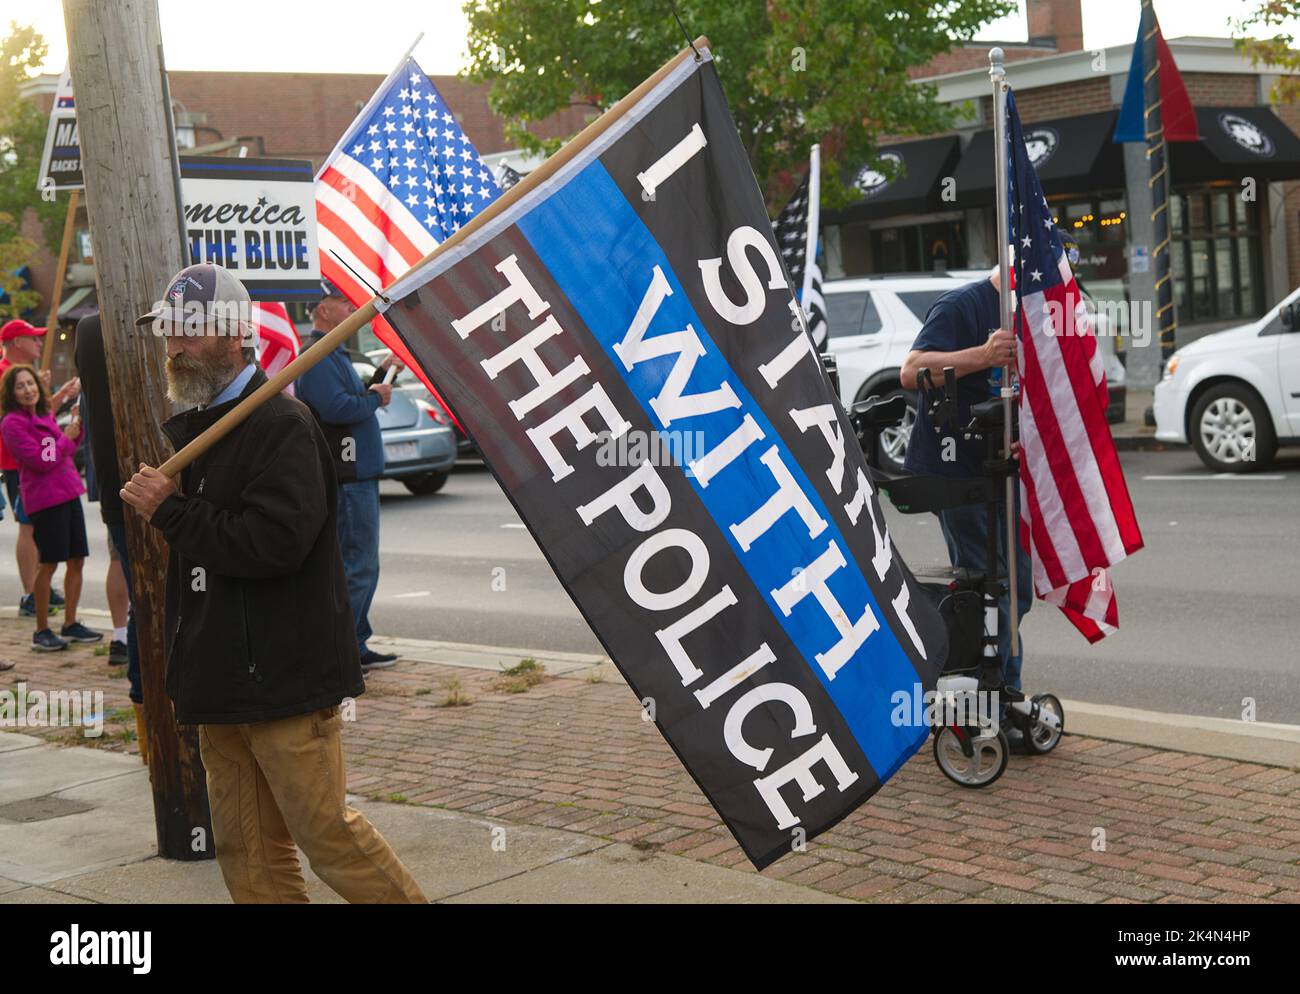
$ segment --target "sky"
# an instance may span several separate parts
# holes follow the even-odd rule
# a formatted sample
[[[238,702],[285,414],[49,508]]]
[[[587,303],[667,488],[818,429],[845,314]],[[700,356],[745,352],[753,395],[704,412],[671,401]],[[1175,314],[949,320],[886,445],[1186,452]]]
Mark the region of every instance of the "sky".
[[[387,73],[421,32],[425,35],[413,53],[427,74],[454,74],[464,66],[467,25],[458,0],[225,0],[210,6],[188,0],[158,0],[167,67],[179,70],[237,70]],[[1242,15],[1255,6],[1254,0],[1156,0],[1155,6],[1165,37],[1229,35],[1228,18]],[[1083,0],[1084,48],[1093,49],[1129,43],[1137,32],[1139,0]],[[61,0],[0,0],[0,31],[12,20],[34,24],[50,44],[46,72],[59,73],[66,59]],[[1024,0],[1018,14],[989,25],[978,37],[983,40],[1025,40]],[[363,20],[356,17],[359,9],[369,16]]]

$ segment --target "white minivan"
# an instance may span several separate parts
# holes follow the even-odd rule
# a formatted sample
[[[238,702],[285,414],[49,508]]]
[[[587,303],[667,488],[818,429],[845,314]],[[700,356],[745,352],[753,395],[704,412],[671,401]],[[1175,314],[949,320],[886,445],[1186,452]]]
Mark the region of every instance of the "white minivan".
[[[1255,322],[1207,335],[1177,350],[1166,363],[1163,379],[1155,388],[1154,407],[1157,440],[1192,443],[1204,464],[1218,472],[1246,472],[1269,465],[1279,445],[1300,444],[1300,290],[1294,291],[1274,309]]]

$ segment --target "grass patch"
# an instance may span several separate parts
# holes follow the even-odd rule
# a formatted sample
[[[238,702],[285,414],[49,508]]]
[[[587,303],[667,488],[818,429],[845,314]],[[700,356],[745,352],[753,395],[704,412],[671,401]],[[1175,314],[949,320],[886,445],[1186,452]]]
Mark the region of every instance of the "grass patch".
[[[545,667],[531,657],[526,657],[514,666],[503,670],[503,676],[494,683],[495,689],[508,693],[523,693],[543,682],[546,677]]]
[[[452,676],[444,683],[444,693],[439,703],[439,707],[458,707],[467,706],[473,703],[473,699],[466,693],[463,682],[459,676]]]
[[[432,692],[432,688],[425,687],[416,689],[414,693],[415,696],[423,696],[428,695]]]

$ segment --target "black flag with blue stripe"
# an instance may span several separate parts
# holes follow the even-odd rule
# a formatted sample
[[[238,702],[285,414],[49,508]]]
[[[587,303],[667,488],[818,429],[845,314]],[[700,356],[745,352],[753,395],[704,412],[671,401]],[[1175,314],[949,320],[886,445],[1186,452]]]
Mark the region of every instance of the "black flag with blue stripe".
[[[698,62],[689,50],[635,106],[575,141],[576,153],[554,168],[543,166],[416,270],[386,289],[385,316],[439,386],[577,606],[632,688],[625,719],[651,718],[756,866],[763,867],[835,824],[878,790],[927,739],[928,731],[901,705],[931,690],[947,648],[943,622],[893,546],[862,455],[800,319],[763,203],[707,51]]]

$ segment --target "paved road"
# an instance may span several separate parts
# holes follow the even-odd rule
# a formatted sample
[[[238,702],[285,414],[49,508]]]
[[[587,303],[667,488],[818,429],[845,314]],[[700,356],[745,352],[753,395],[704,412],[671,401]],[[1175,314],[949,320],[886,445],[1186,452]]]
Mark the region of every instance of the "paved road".
[[[1122,457],[1147,547],[1115,571],[1122,626],[1118,634],[1089,647],[1055,610],[1039,604],[1024,622],[1026,688],[1098,703],[1225,717],[1241,718],[1243,697],[1255,699],[1258,721],[1300,722],[1300,467],[1300,458],[1292,456],[1259,476],[1215,478],[1189,452],[1125,453]],[[383,484],[382,575],[372,620],[378,632],[409,637],[553,650],[600,652],[599,646],[490,475],[481,466],[460,467],[439,495],[414,498],[397,484]],[[900,516],[890,508],[890,526],[897,545],[910,564],[943,560],[943,541],[932,516]],[[92,527],[98,562],[88,571],[88,604],[102,606],[102,529]],[[0,566],[0,602],[13,603],[18,595],[15,568],[7,556]],[[13,526],[9,518],[0,527],[0,541],[7,545]]]

